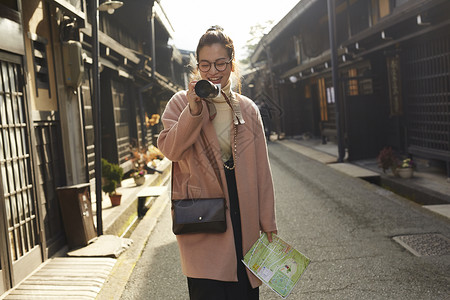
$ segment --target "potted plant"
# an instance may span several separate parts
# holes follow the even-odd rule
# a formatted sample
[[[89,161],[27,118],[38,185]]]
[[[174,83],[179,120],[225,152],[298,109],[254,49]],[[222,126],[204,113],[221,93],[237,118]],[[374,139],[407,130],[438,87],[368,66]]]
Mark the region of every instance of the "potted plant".
[[[144,184],[145,182],[145,171],[143,170],[139,170],[141,171],[137,171],[132,174],[134,180],[136,185],[139,186]]]
[[[116,187],[120,184],[123,177],[123,169],[119,165],[108,162],[107,160],[102,158],[102,178],[104,178],[104,182],[102,184],[102,190],[109,195],[111,202],[112,206],[120,205],[122,195],[116,192]]]
[[[397,170],[397,174],[402,178],[411,178],[413,175],[413,163],[412,159],[408,158],[405,158],[398,167]]]
[[[390,147],[384,147],[380,152],[377,158],[378,165],[383,171],[385,174],[387,169],[391,169],[392,173],[396,176],[396,170],[398,166],[398,160],[392,148]]]
[[[144,147],[134,147],[130,144],[131,156],[131,160],[134,167],[134,171],[130,175],[134,180],[137,186],[139,186],[145,183],[145,174],[154,174],[156,170],[156,172],[163,173],[156,169],[156,162],[164,158],[164,156],[161,151],[152,145],[146,148]]]

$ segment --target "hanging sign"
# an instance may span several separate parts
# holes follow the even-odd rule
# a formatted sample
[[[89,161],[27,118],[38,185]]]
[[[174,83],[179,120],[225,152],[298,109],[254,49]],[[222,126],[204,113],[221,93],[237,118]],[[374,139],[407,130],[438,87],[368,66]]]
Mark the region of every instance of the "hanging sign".
[[[390,115],[393,116],[402,115],[402,101],[400,73],[400,59],[398,55],[394,55],[396,56],[387,57],[387,66],[388,76],[390,104]]]

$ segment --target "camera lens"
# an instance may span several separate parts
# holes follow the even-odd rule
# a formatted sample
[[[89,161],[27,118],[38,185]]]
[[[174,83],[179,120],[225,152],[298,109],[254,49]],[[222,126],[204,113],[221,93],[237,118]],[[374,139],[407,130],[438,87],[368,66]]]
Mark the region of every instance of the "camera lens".
[[[214,98],[218,96],[220,92],[220,87],[207,80],[201,80],[196,83],[195,88],[195,93],[201,98]]]

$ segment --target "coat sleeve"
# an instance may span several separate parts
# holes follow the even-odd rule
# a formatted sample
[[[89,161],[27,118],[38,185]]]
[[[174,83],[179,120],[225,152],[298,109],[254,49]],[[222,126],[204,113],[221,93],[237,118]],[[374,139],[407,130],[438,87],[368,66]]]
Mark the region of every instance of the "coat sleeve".
[[[197,116],[193,116],[190,111],[184,92],[181,92],[174,95],[167,105],[161,119],[164,127],[164,129],[160,132],[157,143],[158,147],[165,156],[170,160],[175,162],[183,159],[185,153],[198,139],[202,127],[205,111],[207,110],[204,104],[201,114]]]
[[[255,145],[256,161],[258,162],[257,173],[259,207],[260,225],[261,231],[266,232],[277,231],[275,207],[275,200],[273,182],[271,170],[269,162],[267,147],[261,115],[257,107],[254,105],[255,113],[254,131],[255,135]]]

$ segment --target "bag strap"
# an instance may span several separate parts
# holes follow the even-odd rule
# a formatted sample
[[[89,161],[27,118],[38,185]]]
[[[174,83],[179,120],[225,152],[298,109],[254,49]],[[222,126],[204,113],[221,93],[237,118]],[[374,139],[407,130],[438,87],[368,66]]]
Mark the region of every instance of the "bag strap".
[[[242,113],[239,107],[239,106],[235,108],[231,102],[229,98],[225,93],[225,92],[221,90],[221,93],[222,95],[225,99],[227,103],[230,107],[232,111],[234,116],[233,118],[233,122],[235,126],[237,125],[244,124],[245,122],[242,117]],[[233,94],[232,92],[232,96],[233,98]]]
[[[214,172],[224,194],[224,190],[221,179],[220,178],[219,167],[215,158],[214,157],[212,148],[207,140],[205,132],[204,132],[202,128],[200,135],[205,146],[206,155],[212,166],[214,170]]]
[[[200,135],[205,146],[206,155],[212,166],[214,170],[214,172],[224,195],[225,196],[224,188],[223,187],[222,182],[220,179],[220,175],[218,167],[217,162],[214,158],[214,156],[210,154],[213,154],[212,149],[206,138],[206,136],[203,130],[203,128],[200,133]],[[174,167],[172,162],[171,173],[171,199],[172,201],[173,191],[173,181],[174,175],[173,177],[174,171]]]

